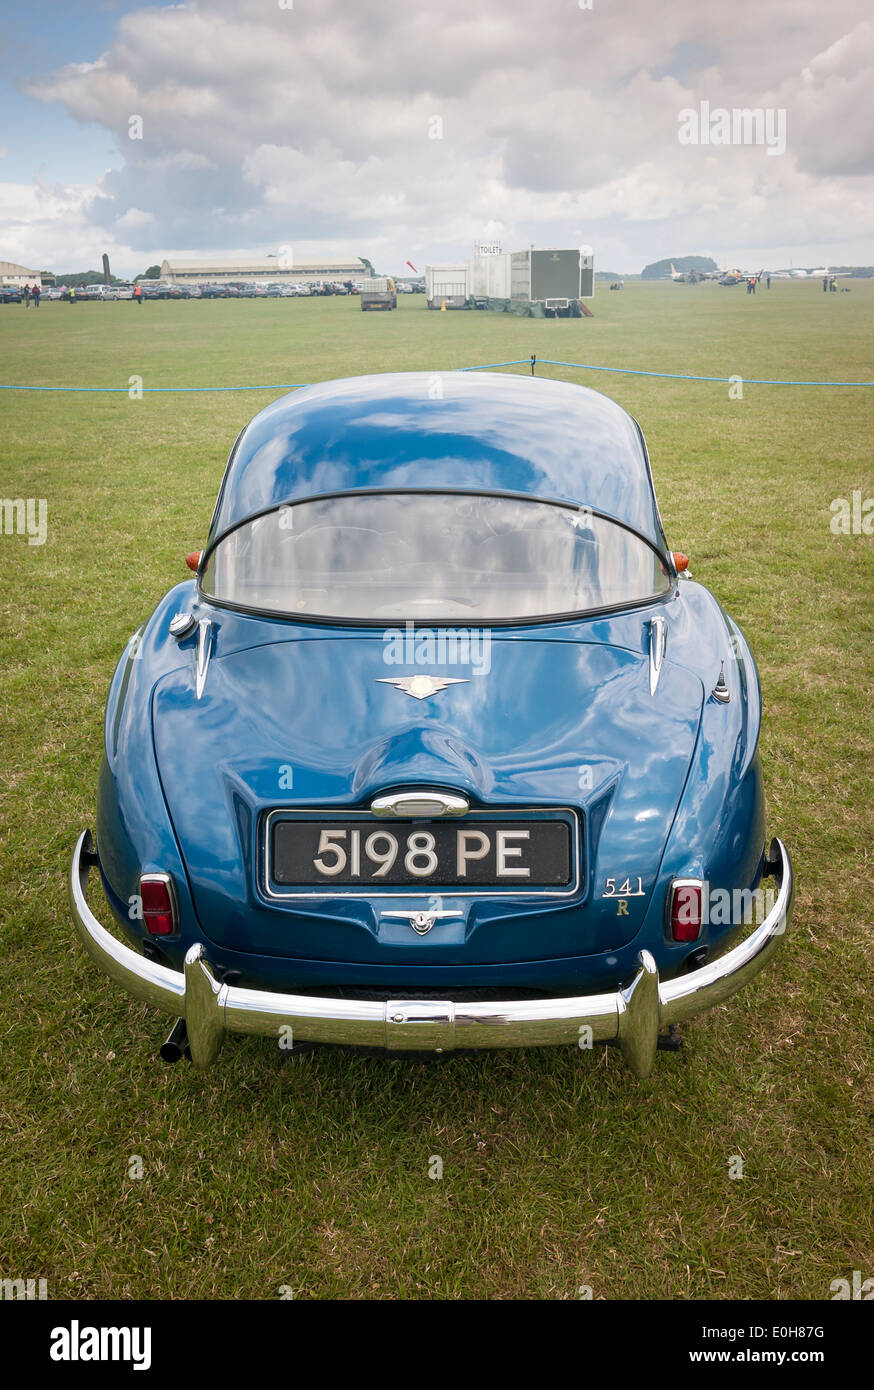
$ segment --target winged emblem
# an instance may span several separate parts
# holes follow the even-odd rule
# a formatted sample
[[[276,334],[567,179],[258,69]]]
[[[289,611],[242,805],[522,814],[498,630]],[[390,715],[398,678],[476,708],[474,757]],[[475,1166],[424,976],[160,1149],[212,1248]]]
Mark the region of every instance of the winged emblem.
[[[389,683],[415,699],[423,700],[441,691],[452,684],[463,683],[469,683],[468,678],[441,677],[421,674],[410,676],[383,678],[376,678],[379,683]]]

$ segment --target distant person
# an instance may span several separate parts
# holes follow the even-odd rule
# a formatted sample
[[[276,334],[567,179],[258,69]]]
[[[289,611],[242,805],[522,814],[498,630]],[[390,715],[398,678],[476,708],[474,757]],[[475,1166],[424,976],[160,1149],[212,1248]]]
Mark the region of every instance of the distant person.
[[[756,288],[756,280],[754,276],[750,276],[747,282],[747,293],[754,295]]]
[[[836,292],[837,288],[836,283],[836,277],[832,276],[830,279],[830,283],[829,287],[831,292]]]
[[[824,275],[822,283],[823,292],[827,292],[828,288],[828,277]]]
[[[75,303],[75,287],[71,286],[69,290],[69,300],[70,304]]]
[[[34,284],[32,291],[32,295],[34,303],[34,307],[38,309],[40,304],[41,290],[41,286],[38,284]]]
[[[766,277],[766,288],[769,290],[771,286],[771,276],[769,272]]]
[[[26,284],[23,290],[25,307],[28,308],[30,303],[30,294],[31,296],[30,286]]]
[[[135,301],[139,305],[142,301],[142,291],[141,286],[137,284],[134,290],[133,297]]]

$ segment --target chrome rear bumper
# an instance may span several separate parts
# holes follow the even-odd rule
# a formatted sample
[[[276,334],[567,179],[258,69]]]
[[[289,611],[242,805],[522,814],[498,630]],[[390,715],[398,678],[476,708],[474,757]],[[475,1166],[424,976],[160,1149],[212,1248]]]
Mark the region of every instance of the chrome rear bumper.
[[[647,950],[639,953],[637,971],[629,984],[614,992],[576,997],[500,1002],[466,1002],[418,1000],[359,1001],[262,991],[218,982],[200,943],[189,948],[182,973],[148,960],[109,934],[88,907],[85,891],[93,858],[90,833],[85,830],[75,846],[69,883],[70,901],[77,930],[88,954],[114,981],[136,997],[176,1017],[185,1017],[192,1061],[205,1068],[217,1057],[224,1033],[261,1034],[278,1038],[403,1050],[444,1052],[458,1048],[472,1049],[616,1042],[636,1077],[647,1077],[654,1062],[659,1031],[720,1003],[750,981],[773,957],[789,924],[794,888],[791,860],[781,840],[772,840],[769,859],[779,884],[776,902],[765,920],[737,946],[713,962],[668,982],[660,982],[654,958]]]

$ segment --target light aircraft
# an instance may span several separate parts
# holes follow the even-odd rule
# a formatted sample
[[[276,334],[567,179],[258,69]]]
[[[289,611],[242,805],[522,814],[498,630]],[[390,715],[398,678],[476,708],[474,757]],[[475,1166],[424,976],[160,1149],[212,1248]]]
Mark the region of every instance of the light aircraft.
[[[700,272],[690,271],[677,271],[672,261],[670,264],[670,271],[660,276],[660,280],[668,280],[676,282],[687,282],[689,276],[693,276],[697,279],[702,277]]]
[[[771,272],[772,276],[776,276],[780,278],[821,278],[827,276],[838,278],[846,278],[850,272],[834,272],[827,266],[808,270],[794,267],[775,272]]]
[[[718,284],[728,287],[747,282],[751,279],[760,280],[766,272],[763,269],[758,272],[744,272],[738,269],[734,269],[718,272]]]
[[[670,272],[658,277],[662,280],[669,280],[676,283],[696,284],[704,280],[712,279],[719,275],[720,271],[712,271],[691,269],[684,271],[677,271],[674,264],[670,262]]]

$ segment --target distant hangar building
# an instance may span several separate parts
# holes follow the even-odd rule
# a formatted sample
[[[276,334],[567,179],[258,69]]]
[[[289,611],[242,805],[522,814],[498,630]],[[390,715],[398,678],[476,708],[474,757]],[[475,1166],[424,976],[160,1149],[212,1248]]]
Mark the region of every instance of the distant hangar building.
[[[0,261],[0,284],[22,288],[26,285],[41,284],[41,276],[40,272],[9,261]]]
[[[161,266],[161,279],[171,284],[197,286],[257,281],[268,281],[272,283],[338,282],[367,278],[370,272],[361,259],[353,258],[343,261],[315,260],[301,260],[290,264],[276,257],[262,260],[217,261],[213,262],[177,260],[164,260]]]

